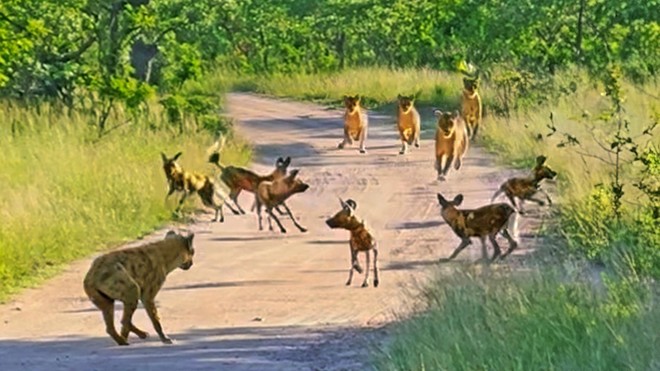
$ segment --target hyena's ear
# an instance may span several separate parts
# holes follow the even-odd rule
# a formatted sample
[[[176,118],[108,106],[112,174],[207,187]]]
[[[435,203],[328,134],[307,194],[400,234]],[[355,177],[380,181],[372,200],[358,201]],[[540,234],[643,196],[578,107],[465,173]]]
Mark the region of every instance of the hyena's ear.
[[[463,196],[462,194],[458,194],[454,199],[452,203],[455,207],[456,207],[460,206],[463,201]]]
[[[437,198],[441,207],[444,208],[448,205],[448,204],[445,198],[439,193],[437,194]]]
[[[544,155],[541,155],[536,158],[536,160],[537,166],[541,166],[545,163],[547,159]]]
[[[172,159],[172,161],[176,161],[182,154],[182,152],[177,152],[179,153],[176,153]]]

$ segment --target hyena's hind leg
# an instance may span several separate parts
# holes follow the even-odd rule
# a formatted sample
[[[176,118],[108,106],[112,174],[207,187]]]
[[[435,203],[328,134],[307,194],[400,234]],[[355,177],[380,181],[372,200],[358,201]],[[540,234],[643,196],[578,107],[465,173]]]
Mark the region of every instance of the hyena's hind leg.
[[[126,338],[121,337],[114,325],[114,300],[104,294],[101,293],[95,289],[90,289],[86,288],[87,293],[94,305],[101,310],[106,327],[106,333],[119,345],[128,345]]]

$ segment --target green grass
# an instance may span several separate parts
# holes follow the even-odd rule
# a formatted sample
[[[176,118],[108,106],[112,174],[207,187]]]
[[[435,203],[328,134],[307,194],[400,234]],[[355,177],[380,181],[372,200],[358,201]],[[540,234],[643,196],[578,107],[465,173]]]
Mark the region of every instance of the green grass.
[[[157,108],[153,104],[150,117],[141,119],[139,123],[126,125],[99,139],[93,126],[89,126],[90,117],[74,113],[70,116],[52,113],[48,106],[30,109],[24,109],[2,104],[0,108],[0,146],[2,153],[0,212],[0,300],[6,299],[20,288],[35,284],[57,272],[63,264],[97,251],[143,235],[171,221],[177,197],[171,197],[166,205],[164,198],[167,188],[160,155],[161,150],[170,156],[179,151],[183,152],[180,162],[184,168],[212,174],[215,170],[206,161],[206,150],[214,141],[207,131],[188,132],[180,136],[162,120]],[[244,164],[249,160],[250,152],[246,145],[229,143],[223,155],[223,162]],[[113,122],[125,122],[120,112]]]
[[[377,352],[375,366],[379,370],[645,370],[657,369],[660,365],[660,355],[657,351],[657,345],[660,340],[660,310],[650,302],[648,287],[633,279],[613,279],[605,281],[606,291],[598,289],[587,278],[567,277],[567,272],[534,271],[526,274],[455,272],[450,276],[442,275],[424,292],[422,310],[412,318],[395,325],[392,340],[388,347]]]

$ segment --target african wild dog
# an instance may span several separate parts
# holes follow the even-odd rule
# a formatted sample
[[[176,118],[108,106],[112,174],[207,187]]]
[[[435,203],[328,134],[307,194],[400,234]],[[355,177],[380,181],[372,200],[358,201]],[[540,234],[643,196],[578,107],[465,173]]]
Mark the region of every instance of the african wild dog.
[[[361,274],[363,271],[359,263],[358,256],[358,252],[364,252],[366,256],[366,267],[365,278],[361,287],[368,287],[369,283],[369,274],[370,256],[369,252],[373,250],[374,262],[374,287],[378,287],[379,283],[379,278],[377,265],[378,253],[378,247],[375,238],[365,225],[364,221],[355,216],[356,202],[350,199],[344,202],[340,197],[340,202],[342,209],[333,216],[326,220],[326,224],[333,229],[339,228],[348,230],[350,233],[349,245],[351,258],[351,266],[348,279],[346,283],[347,286],[351,284],[354,270]]]
[[[222,182],[215,182],[210,177],[198,173],[185,171],[176,161],[180,156],[182,152],[178,152],[175,156],[169,158],[163,153],[161,153],[163,164],[163,168],[168,181],[169,189],[166,198],[176,191],[184,192],[175,211],[178,213],[187,197],[194,193],[197,193],[204,205],[215,210],[215,216],[213,220],[223,222],[224,220],[223,206],[227,197],[227,191]],[[239,213],[228,204],[227,207],[236,214]]]
[[[245,215],[245,212],[238,203],[238,195],[244,190],[248,192],[255,193],[259,184],[264,181],[273,181],[282,178],[286,176],[288,167],[291,161],[290,157],[283,158],[279,156],[275,163],[275,168],[271,174],[264,176],[259,175],[250,170],[244,168],[233,166],[224,166],[220,164],[220,156],[222,148],[222,143],[219,149],[213,152],[209,157],[209,161],[217,166],[221,171],[220,179],[229,187],[229,197],[241,213]]]
[[[414,106],[414,96],[403,96],[399,94],[397,98],[398,99],[397,110],[397,126],[399,133],[402,147],[399,153],[404,154],[408,152],[408,146],[413,144],[417,147],[420,147],[420,141],[421,121],[420,116],[417,110]]]
[[[547,158],[542,155],[537,157],[536,161],[536,165],[532,170],[532,174],[527,177],[511,178],[503,183],[493,196],[491,201],[495,200],[501,193],[505,194],[513,205],[521,215],[524,215],[523,205],[525,200],[532,201],[543,207],[544,201],[534,198],[534,195],[539,192],[545,195],[549,205],[552,205],[552,201],[549,196],[540,186],[541,181],[545,179],[554,179],[558,174],[545,164]],[[516,203],[515,198],[520,199],[520,208]]]
[[[271,219],[274,219],[278,225],[282,233],[287,233],[279,220],[272,212],[273,208],[282,205],[297,228],[302,232],[307,232],[307,229],[301,226],[296,220],[285,202],[288,198],[297,193],[305,192],[310,186],[297,177],[299,170],[294,168],[287,177],[272,181],[263,181],[259,183],[255,196],[258,218],[259,230],[263,230],[261,212],[262,206],[264,207],[269,218],[269,229],[273,231]]]
[[[344,115],[344,138],[338,145],[338,149],[342,149],[347,145],[352,145],[353,141],[359,141],[359,149],[360,153],[366,153],[366,140],[368,132],[368,118],[366,110],[363,109],[360,104],[361,99],[359,95],[353,96],[346,96],[344,98],[344,104],[346,109]]]
[[[464,87],[461,98],[461,114],[463,119],[467,125],[467,129],[471,139],[475,138],[482,120],[482,112],[483,110],[481,98],[478,92],[479,77],[474,78],[463,78],[463,83]]]
[[[457,111],[451,113],[438,110],[434,110],[434,114],[437,118],[437,123],[435,143],[435,168],[437,172],[438,180],[444,180],[453,162],[455,170],[459,170],[461,166],[463,157],[467,152],[469,145],[469,139],[465,123]]]
[[[466,209],[460,210],[456,208],[463,202],[463,195],[459,194],[451,201],[446,200],[439,192],[437,196],[441,209],[441,215],[457,236],[461,238],[461,242],[452,254],[446,259],[441,259],[441,261],[447,261],[454,258],[466,247],[471,244],[470,237],[479,237],[482,244],[482,258],[487,260],[487,255],[486,237],[489,238],[494,248],[493,261],[501,254],[501,250],[496,240],[496,234],[501,233],[509,242],[510,246],[506,253],[500,257],[503,258],[510,254],[518,245],[516,241],[512,238],[509,232],[512,232],[515,236],[516,222],[516,212],[511,206],[505,203],[492,204],[475,209]]]
[[[155,298],[165,281],[167,275],[177,268],[188,270],[193,264],[194,249],[192,243],[194,234],[183,236],[170,230],[162,240],[136,247],[110,252],[96,258],[92,264],[84,279],[84,291],[94,305],[102,311],[107,333],[119,345],[128,345],[128,336],[131,331],[143,340],[148,335],[133,324],[132,317],[138,305],[138,300],[142,302],[155,330],[163,343],[171,344],[172,340],[164,334],[155,303]],[[124,308],[122,320],[121,332],[117,333],[114,323],[114,300],[122,301]]]

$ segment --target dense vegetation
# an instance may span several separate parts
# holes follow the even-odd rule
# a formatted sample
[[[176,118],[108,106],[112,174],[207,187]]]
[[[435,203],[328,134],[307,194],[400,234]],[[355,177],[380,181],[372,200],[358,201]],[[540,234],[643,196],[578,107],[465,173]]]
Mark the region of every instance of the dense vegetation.
[[[531,277],[470,275],[459,282],[441,278],[426,292],[427,312],[402,325],[378,367],[388,369],[571,369],[575,368],[654,369],[660,362],[648,347],[657,342],[658,305],[653,280],[660,277],[660,152],[657,72],[660,65],[660,1],[568,0],[423,0],[419,1],[385,0],[219,0],[3,0],[0,6],[0,141],[7,171],[0,173],[0,184],[8,184],[0,198],[0,296],[59,263],[85,254],[101,245],[140,234],[171,218],[157,191],[163,182],[158,165],[158,151],[184,150],[184,164],[201,168],[201,152],[217,133],[231,130],[217,113],[221,108],[220,94],[231,87],[336,104],[344,93],[362,93],[371,109],[391,103],[398,92],[419,93],[419,103],[456,107],[461,76],[455,68],[463,60],[478,67],[487,114],[482,143],[506,163],[526,168],[541,150],[561,175],[558,185],[561,202],[548,232],[554,252],[597,263],[604,272],[604,294],[594,289],[591,281],[565,272],[592,270],[583,266]],[[245,150],[236,144],[231,161],[245,161]]]

